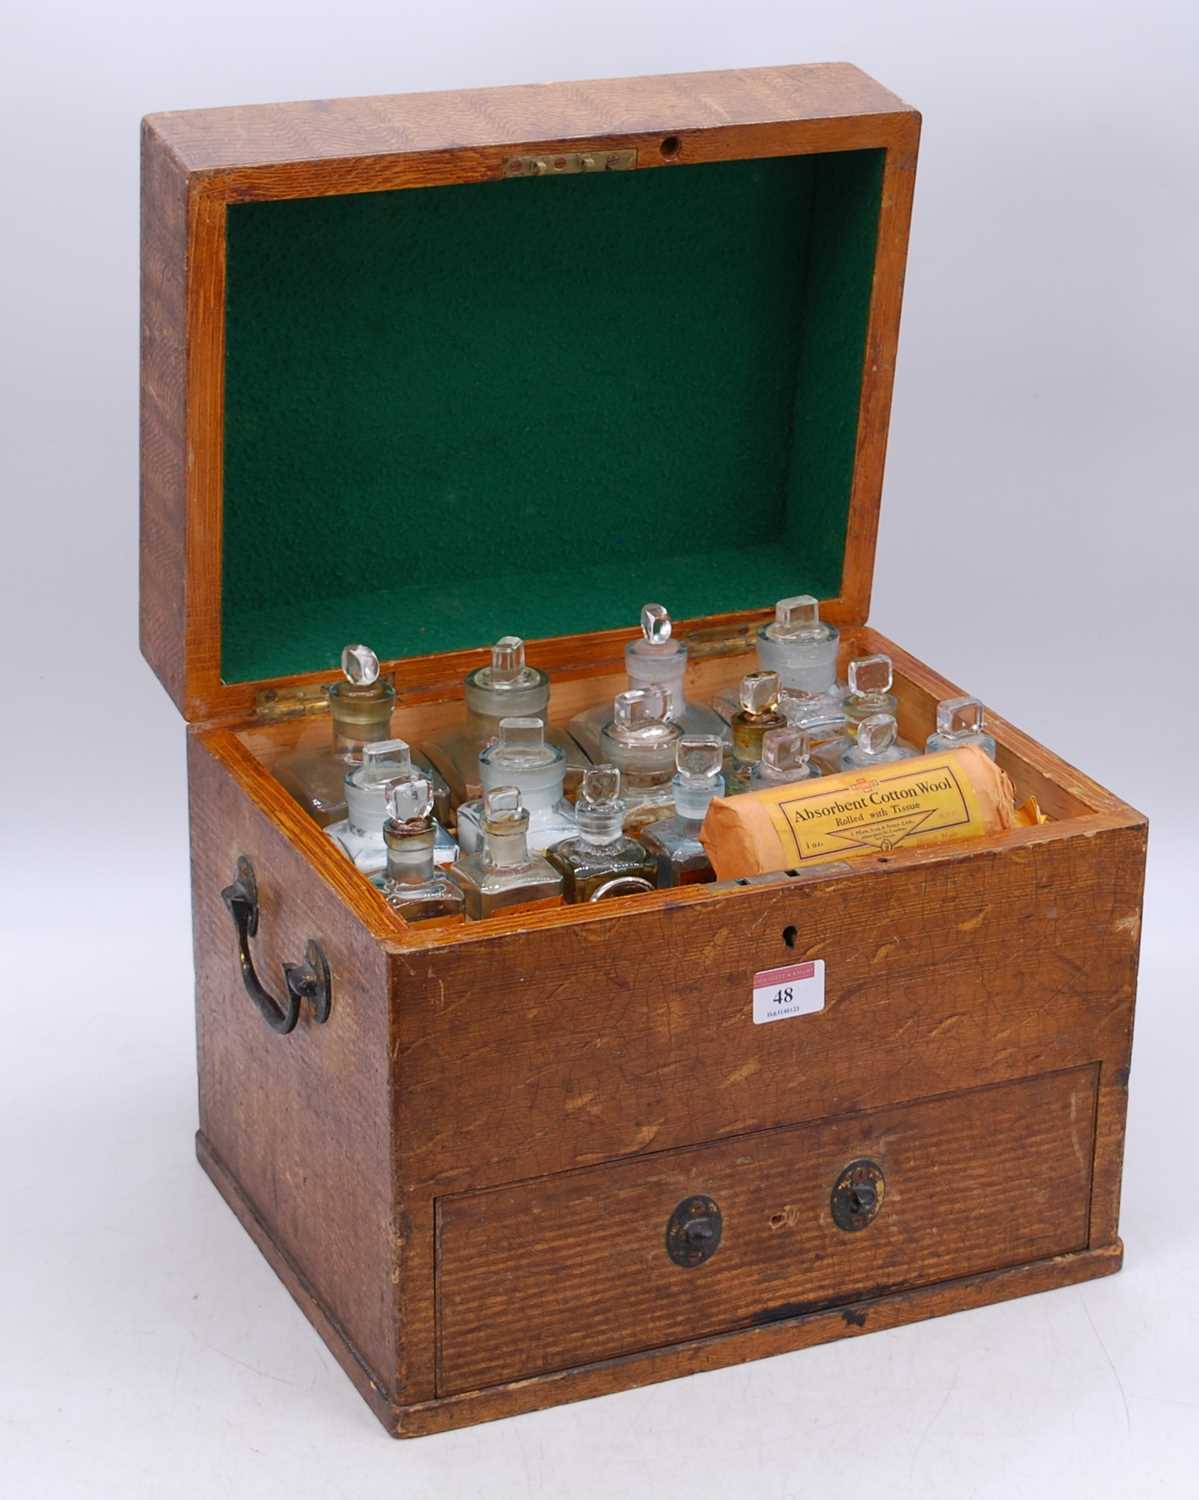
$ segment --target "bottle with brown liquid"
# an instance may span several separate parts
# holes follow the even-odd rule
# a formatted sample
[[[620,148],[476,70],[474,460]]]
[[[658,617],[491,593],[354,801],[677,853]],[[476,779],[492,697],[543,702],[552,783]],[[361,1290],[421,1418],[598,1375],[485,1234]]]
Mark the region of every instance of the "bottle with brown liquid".
[[[739,689],[740,708],[731,721],[733,741],[732,755],[726,775],[727,794],[731,796],[749,790],[753,771],[761,759],[763,738],[768,731],[787,728],[787,720],[780,708],[780,679],[775,671],[762,671],[748,674],[742,678]]]
[[[707,736],[683,736],[676,753],[677,772],[673,780],[674,814],[649,824],[639,835],[641,842],[658,863],[658,887],[663,888],[713,881],[716,877],[700,838],[702,824],[712,798],[724,794],[724,779],[721,773],[724,747],[720,738]]]
[[[564,900],[568,903],[596,901],[653,889],[657,884],[658,862],[642,844],[624,834],[622,827],[625,812],[620,770],[607,764],[589,768],[584,775],[575,809],[578,833],[547,850],[547,859],[562,875]]]

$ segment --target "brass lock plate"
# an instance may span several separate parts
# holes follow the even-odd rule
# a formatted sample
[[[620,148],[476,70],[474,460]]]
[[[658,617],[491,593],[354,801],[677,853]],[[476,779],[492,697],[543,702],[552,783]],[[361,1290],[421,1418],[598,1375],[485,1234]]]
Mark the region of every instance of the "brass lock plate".
[[[503,171],[504,177],[538,177],[631,170],[638,165],[638,154],[636,148],[608,149],[571,152],[557,152],[513,157],[505,161]]]
[[[862,1158],[850,1163],[841,1173],[831,1193],[831,1210],[834,1221],[841,1230],[852,1233],[862,1231],[874,1221],[882,1207],[886,1191],[885,1179],[881,1167],[874,1161]]]

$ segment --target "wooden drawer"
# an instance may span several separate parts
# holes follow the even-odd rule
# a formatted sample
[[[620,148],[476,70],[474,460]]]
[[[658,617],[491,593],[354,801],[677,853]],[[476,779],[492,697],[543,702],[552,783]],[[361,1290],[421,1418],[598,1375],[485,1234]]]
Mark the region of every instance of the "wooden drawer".
[[[1082,1249],[1087,1242],[1098,1068],[1088,1066],[894,1107],[755,1133],[700,1147],[671,1151],[490,1190],[439,1199],[437,1216],[438,1391],[453,1394],[810,1312],[815,1309]],[[680,1201],[696,1194],[710,1196],[721,1212],[721,1243],[708,1260],[689,1269],[675,1264],[665,1250],[667,1222]],[[885,1189],[877,1216],[862,1230],[848,1233],[834,1223],[830,1196],[844,1167],[866,1157],[882,1168]]]

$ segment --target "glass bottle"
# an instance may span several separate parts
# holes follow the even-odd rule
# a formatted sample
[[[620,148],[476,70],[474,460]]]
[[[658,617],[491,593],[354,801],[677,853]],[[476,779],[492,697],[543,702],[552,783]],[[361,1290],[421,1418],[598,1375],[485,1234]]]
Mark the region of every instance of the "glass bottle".
[[[480,752],[499,734],[500,721],[507,717],[539,718],[547,725],[550,690],[548,674],[526,663],[524,640],[514,636],[504,636],[491,647],[490,663],[467,674],[464,684],[466,713],[464,724],[426,741],[427,752],[447,779],[456,804],[482,795],[479,767]],[[562,750],[565,759],[568,789],[572,790],[588,761],[573,740],[562,731],[551,728],[546,733],[547,741]]]
[[[778,672],[781,686],[779,707],[792,725],[805,728],[809,723],[842,722],[842,705],[846,690],[836,677],[840,637],[837,629],[820,618],[819,600],[808,594],[781,599],[775,605],[775,619],[758,629],[756,651],[761,670]],[[722,716],[730,720],[740,706],[731,696],[722,696],[713,703]]]
[[[899,704],[892,691],[893,669],[891,658],[883,653],[856,658],[850,662],[848,669],[849,692],[844,704],[848,733],[851,739],[856,737],[860,724],[871,715],[886,714],[896,718]]]
[[[625,806],[620,769],[603,763],[585,771],[576,806],[577,834],[548,850],[546,858],[562,875],[564,901],[573,904],[655,889],[659,863],[642,844],[622,833]]]
[[[980,701],[972,697],[965,696],[939,701],[936,712],[937,731],[929,736],[925,746],[928,753],[957,748],[969,744],[977,745],[992,759],[996,759],[996,741],[984,728],[984,710]]]
[[[450,867],[449,875],[463,892],[467,920],[479,920],[506,908],[531,904],[556,904],[562,899],[562,876],[542,855],[530,852],[527,843],[529,812],[523,807],[519,789],[511,785],[489,789],[483,796],[482,845],[475,852],[464,854]]]
[[[821,775],[821,768],[811,760],[811,739],[803,730],[789,728],[768,730],[763,737],[761,758],[751,774],[751,790],[797,782]]]
[[[390,905],[407,923],[459,917],[464,914],[464,893],[435,865],[434,850],[438,827],[433,816],[432,789],[428,779],[418,776],[408,780],[393,781],[386,791],[387,819],[382,827],[387,859],[384,871],[371,877]]]
[[[384,869],[387,861],[387,848],[384,838],[384,824],[387,818],[387,792],[392,784],[425,775],[413,767],[409,745],[400,738],[368,744],[363,747],[361,762],[345,776],[346,817],[327,826],[325,831],[362,872],[369,875]],[[447,864],[457,856],[455,842],[439,823],[435,823],[434,858],[438,864]]]
[[[676,756],[677,770],[673,780],[674,803],[672,815],[651,824],[639,834],[642,843],[657,862],[657,885],[662,888],[714,881],[715,875],[700,838],[701,827],[711,801],[725,792],[722,771],[724,745],[716,736],[684,736],[679,743]]]
[[[347,773],[361,764],[364,746],[388,739],[395,702],[394,688],[380,678],[378,657],[368,646],[360,644],[345,646],[340,660],[345,680],[331,685],[328,695],[333,732],[319,745],[300,746],[280,758],[273,768],[273,775],[322,828],[346,817],[345,780]],[[412,762],[431,781],[437,813],[444,820],[450,813],[449,785],[423,756],[413,751]]]
[[[691,735],[715,735],[728,742],[728,730],[718,714],[708,707],[686,700],[684,685],[688,654],[687,643],[672,636],[673,626],[668,611],[661,604],[646,604],[641,611],[641,637],[628,643],[624,652],[629,689],[660,687],[668,694],[665,718],[680,724],[682,732]],[[612,714],[606,701],[576,715],[567,726],[571,735],[593,762],[605,759],[600,737]]]
[[[626,817],[671,802],[677,745],[683,736],[682,724],[668,719],[668,695],[659,685],[625,691],[616,696],[609,719],[600,736],[600,763],[619,769]]]
[[[748,790],[753,770],[761,758],[764,735],[770,730],[787,728],[787,721],[779,706],[781,681],[775,671],[760,671],[748,674],[742,678],[739,689],[739,709],[731,721],[732,739],[732,756],[726,775],[727,793],[731,796]]]
[[[856,742],[845,751],[841,763],[842,770],[870,767],[911,758],[920,754],[914,747],[899,739],[896,721],[892,714],[880,713],[868,717],[859,724]]]
[[[479,756],[479,775],[484,791],[502,785],[514,785],[520,790],[523,804],[529,813],[528,846],[539,853],[575,832],[576,826],[573,810],[564,795],[565,757],[560,747],[547,743],[541,719],[514,717],[500,720],[498,738]],[[459,805],[457,828],[459,848],[465,853],[474,852],[482,845],[482,799],[473,799]]]

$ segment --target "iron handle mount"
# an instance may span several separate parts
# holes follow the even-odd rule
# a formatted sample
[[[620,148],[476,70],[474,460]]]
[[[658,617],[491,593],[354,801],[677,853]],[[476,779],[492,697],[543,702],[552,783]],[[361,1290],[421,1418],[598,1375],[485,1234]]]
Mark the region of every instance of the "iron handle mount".
[[[259,907],[256,881],[250,860],[239,855],[234,882],[221,891],[222,899],[233,920],[237,936],[239,966],[245,990],[269,1027],[281,1035],[291,1032],[297,1024],[302,1004],[309,1004],[314,1023],[322,1024],[329,1019],[332,995],[330,968],[321,945],[314,938],[307,941],[303,963],[283,963],[283,972],[286,1000],[282,1005],[263,986],[256,972],[249,941],[258,931]]]

